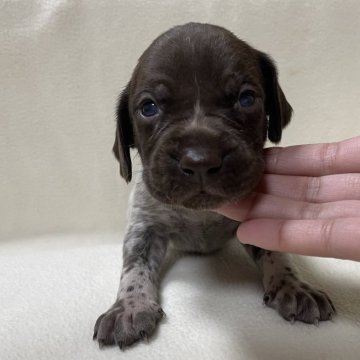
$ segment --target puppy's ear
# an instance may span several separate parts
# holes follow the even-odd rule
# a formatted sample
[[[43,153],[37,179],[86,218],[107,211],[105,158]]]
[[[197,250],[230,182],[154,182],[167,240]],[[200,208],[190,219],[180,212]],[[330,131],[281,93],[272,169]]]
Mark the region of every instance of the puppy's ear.
[[[271,142],[276,143],[280,142],[282,134],[282,130],[290,121],[292,113],[292,108],[286,99],[284,94],[278,82],[277,70],[275,64],[268,55],[261,52],[259,52],[259,62],[263,75],[265,86],[266,98],[265,105],[269,123],[268,126],[268,137]]]
[[[113,151],[115,156],[119,162],[120,166],[120,175],[124,178],[127,183],[131,181],[132,175],[132,165],[130,155],[130,148],[134,146],[134,137],[132,123],[131,118],[129,112],[129,92],[130,82],[120,96],[118,104],[116,113],[117,117],[116,134],[115,141],[113,147]]]

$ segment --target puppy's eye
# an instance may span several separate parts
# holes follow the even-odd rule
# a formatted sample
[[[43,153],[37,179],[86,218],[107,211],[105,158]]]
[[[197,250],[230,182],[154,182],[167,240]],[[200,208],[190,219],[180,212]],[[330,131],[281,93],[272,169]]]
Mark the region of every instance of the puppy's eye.
[[[242,107],[248,107],[252,106],[255,102],[255,97],[253,93],[249,91],[245,91],[240,95],[239,102]]]
[[[148,100],[144,102],[141,109],[141,114],[145,117],[150,117],[154,116],[159,113],[159,110],[157,106],[154,101],[150,100]]]

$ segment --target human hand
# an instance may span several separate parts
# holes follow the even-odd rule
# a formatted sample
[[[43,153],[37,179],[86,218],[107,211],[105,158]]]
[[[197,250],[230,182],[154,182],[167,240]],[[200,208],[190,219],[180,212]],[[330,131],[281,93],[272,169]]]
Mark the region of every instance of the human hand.
[[[265,174],[257,190],[247,198],[227,205],[216,211],[228,217],[242,222],[237,231],[237,236],[242,242],[271,250],[307,255],[340,258],[360,261],[360,136],[337,143],[301,145],[281,148],[269,148],[264,151],[265,167]]]

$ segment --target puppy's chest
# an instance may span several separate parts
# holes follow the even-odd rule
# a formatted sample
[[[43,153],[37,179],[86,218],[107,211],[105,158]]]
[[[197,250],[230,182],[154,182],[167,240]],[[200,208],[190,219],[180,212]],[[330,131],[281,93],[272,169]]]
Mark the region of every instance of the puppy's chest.
[[[172,245],[176,248],[185,251],[205,253],[213,251],[223,247],[235,234],[238,224],[221,216],[207,212],[196,214],[197,215],[192,214],[192,217],[179,215],[177,224],[171,232],[170,240]]]
[[[144,229],[151,228],[152,234],[167,238],[172,246],[180,250],[195,252],[210,252],[220,248],[235,235],[238,223],[211,211],[198,211],[181,208],[176,208],[165,205],[153,198],[149,193],[143,182],[139,181],[136,185],[131,196],[131,210],[129,215],[130,227]]]

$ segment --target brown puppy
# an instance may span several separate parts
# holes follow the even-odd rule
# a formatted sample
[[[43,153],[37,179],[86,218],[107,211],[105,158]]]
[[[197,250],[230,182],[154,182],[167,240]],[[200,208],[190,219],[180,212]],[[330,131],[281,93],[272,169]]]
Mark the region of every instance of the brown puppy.
[[[121,348],[152,334],[163,312],[158,302],[158,274],[169,243],[181,250],[207,252],[217,249],[234,236],[238,223],[207,210],[215,208],[226,202],[248,195],[257,185],[263,173],[262,149],[267,136],[274,144],[280,141],[283,127],[289,123],[292,111],[278,83],[276,68],[268,56],[254,49],[223,28],[211,25],[191,23],[171,29],[156,39],[142,55],[130,81],[120,98],[114,152],[120,164],[121,175],[128,181],[132,178],[130,148],[136,147],[142,160],[143,172],[134,190],[129,224],[124,241],[124,260],[119,292],[114,305],[96,321],[94,336],[102,346],[117,343]],[[253,257],[263,274],[264,302],[290,321],[298,320],[311,323],[330,319],[335,310],[326,294],[309,286],[300,280],[287,255],[247,246],[248,253]]]

